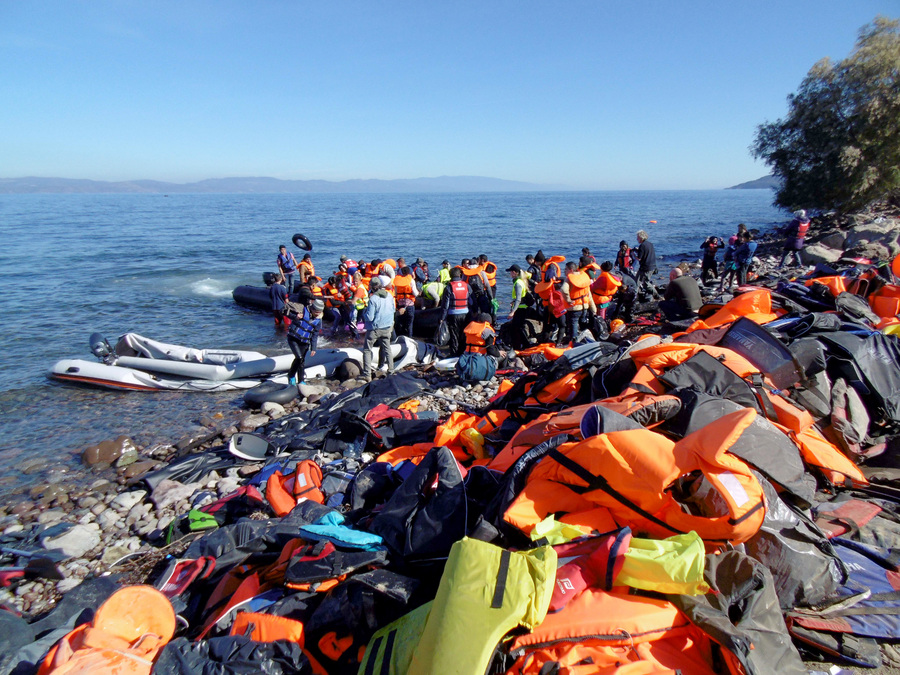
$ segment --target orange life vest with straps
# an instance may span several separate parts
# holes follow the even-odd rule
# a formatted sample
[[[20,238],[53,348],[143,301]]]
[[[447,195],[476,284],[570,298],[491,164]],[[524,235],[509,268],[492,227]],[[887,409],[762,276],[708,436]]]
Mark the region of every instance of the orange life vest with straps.
[[[724,416],[675,443],[662,435],[646,429],[628,430],[597,435],[580,442],[565,443],[550,451],[534,465],[524,488],[506,512],[505,519],[520,528],[534,525],[548,515],[559,511],[557,500],[571,494],[569,502],[582,511],[604,506],[620,526],[629,525],[635,532],[661,538],[694,530],[707,544],[742,543],[752,537],[762,524],[765,512],[762,488],[748,465],[728,450],[756,418],[756,411],[748,408]],[[708,515],[695,515],[684,510],[672,492],[676,481],[690,473],[702,477],[717,494],[715,501],[724,511]],[[531,500],[530,493],[539,494],[539,501]]]
[[[298,268],[306,268],[307,273],[309,277],[316,278],[314,264],[310,261],[305,260],[300,262]]]
[[[414,303],[415,297],[412,290],[414,281],[411,275],[398,275],[394,277],[393,286],[395,298],[398,303],[402,301],[409,301],[408,305]]]
[[[567,280],[569,287],[569,294],[570,302],[566,303],[568,308],[582,308],[586,306],[587,302],[587,297],[590,291],[591,280],[587,273],[580,271],[570,272],[567,276]]]
[[[579,268],[579,271],[585,272],[592,280],[596,279],[600,274],[602,270],[600,266],[595,262],[591,262],[586,265]]]
[[[337,308],[342,305],[346,298],[337,288],[329,283],[327,283],[322,287],[323,297],[325,298],[327,307]]]
[[[480,322],[472,321],[465,327],[464,331],[466,343],[466,351],[469,352],[484,354],[486,353],[486,339],[484,335],[486,331],[489,331],[489,337],[497,335],[489,322]]]
[[[558,279],[561,277],[561,269],[559,263],[565,262],[565,256],[558,255],[556,256],[552,256],[545,261],[541,267],[542,277],[543,282],[548,280],[547,272],[551,267],[555,268],[555,278]]]
[[[496,281],[497,267],[492,261],[486,261],[482,266],[484,272],[488,279],[489,283],[492,288],[496,286]]]
[[[601,270],[600,274],[591,286],[591,292],[595,302],[598,306],[610,302],[615,294],[621,286],[622,282],[610,273]]]
[[[535,285],[535,292],[541,300],[542,304],[552,312],[554,316],[558,317],[565,313],[566,309],[566,304],[561,292],[557,289],[558,280],[553,280],[549,281],[543,281]]]

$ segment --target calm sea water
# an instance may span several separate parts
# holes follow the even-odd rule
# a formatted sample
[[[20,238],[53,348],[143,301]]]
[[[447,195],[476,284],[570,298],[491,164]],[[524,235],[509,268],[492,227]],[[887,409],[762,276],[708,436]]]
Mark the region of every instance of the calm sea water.
[[[278,245],[285,244],[297,254],[290,237],[303,232],[313,243],[313,260],[320,275],[336,268],[340,254],[363,259],[404,256],[410,263],[421,255],[436,269],[445,257],[453,262],[486,252],[502,270],[537,250],[576,258],[587,245],[599,260],[612,259],[622,238],[634,244],[637,229],[647,230],[660,255],[677,259],[698,257],[700,244],[708,235],[730,236],[740,221],[761,231],[787,222],[788,214],[773,207],[769,190],[633,192],[299,195],[0,195],[0,364],[0,495],[31,480],[20,473],[38,458],[53,471],[66,471],[86,446],[126,433],[140,442],[175,441],[196,426],[203,413],[237,408],[240,394],[118,393],[61,384],[46,379],[49,368],[61,358],[90,358],[88,335],[100,331],[112,342],[125,332],[135,332],[158,340],[192,346],[254,349],[269,353],[287,349],[283,333],[275,333],[270,316],[235,306],[230,291],[240,284],[262,285],[261,273],[274,270]],[[506,275],[500,275],[500,299],[505,303],[510,291]]]

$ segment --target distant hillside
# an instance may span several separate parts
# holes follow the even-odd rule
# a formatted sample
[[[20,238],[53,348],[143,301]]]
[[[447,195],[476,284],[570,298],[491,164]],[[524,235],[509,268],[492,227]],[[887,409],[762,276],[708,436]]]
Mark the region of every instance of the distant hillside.
[[[372,179],[368,180],[358,179],[337,182],[321,180],[283,180],[266,177],[241,177],[206,180],[184,184],[145,180],[113,182],[78,179],[31,177],[19,178],[0,178],[0,194],[49,193],[230,193],[386,193],[433,192],[501,192],[557,190],[559,186],[549,186],[487,177],[469,176],[440,176],[442,177],[387,180]]]
[[[778,189],[780,186],[780,180],[770,174],[752,181],[745,182],[725,189]]]

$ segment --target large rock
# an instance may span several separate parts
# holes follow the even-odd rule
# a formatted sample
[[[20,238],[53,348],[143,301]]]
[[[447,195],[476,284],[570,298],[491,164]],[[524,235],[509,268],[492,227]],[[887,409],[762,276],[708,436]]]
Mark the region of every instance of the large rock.
[[[900,253],[900,222],[893,218],[885,217],[879,217],[875,221],[859,224],[849,231],[844,246],[845,250],[873,251],[871,252],[887,251],[886,257],[891,257]]]
[[[59,550],[70,557],[76,558],[81,557],[86,553],[100,544],[101,539],[99,526],[93,524],[79,525],[74,526],[61,535],[44,539],[42,545],[49,550],[54,549]]]
[[[86,466],[93,467],[103,467],[111,465],[124,455],[133,453],[136,457],[137,450],[132,440],[125,436],[121,436],[113,440],[107,440],[86,449],[82,455],[82,461]]]
[[[821,244],[812,244],[804,248],[801,254],[804,263],[814,265],[821,262],[830,264],[838,261],[843,256],[843,251],[830,248]]]

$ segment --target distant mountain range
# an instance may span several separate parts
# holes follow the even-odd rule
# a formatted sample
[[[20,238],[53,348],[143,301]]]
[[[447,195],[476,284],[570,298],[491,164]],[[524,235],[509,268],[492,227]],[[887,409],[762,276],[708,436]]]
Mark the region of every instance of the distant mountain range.
[[[148,180],[113,182],[82,179],[28,177],[20,178],[0,178],[0,194],[47,193],[162,193],[166,194],[201,193],[412,193],[437,192],[501,192],[558,190],[566,188],[477,176],[440,176],[442,177],[391,180],[359,179],[340,181],[310,180],[283,180],[266,177],[243,177],[212,179],[182,184]]]
[[[772,175],[768,175],[752,181],[745,182],[725,189],[778,189],[781,185],[780,179],[779,179]]]

